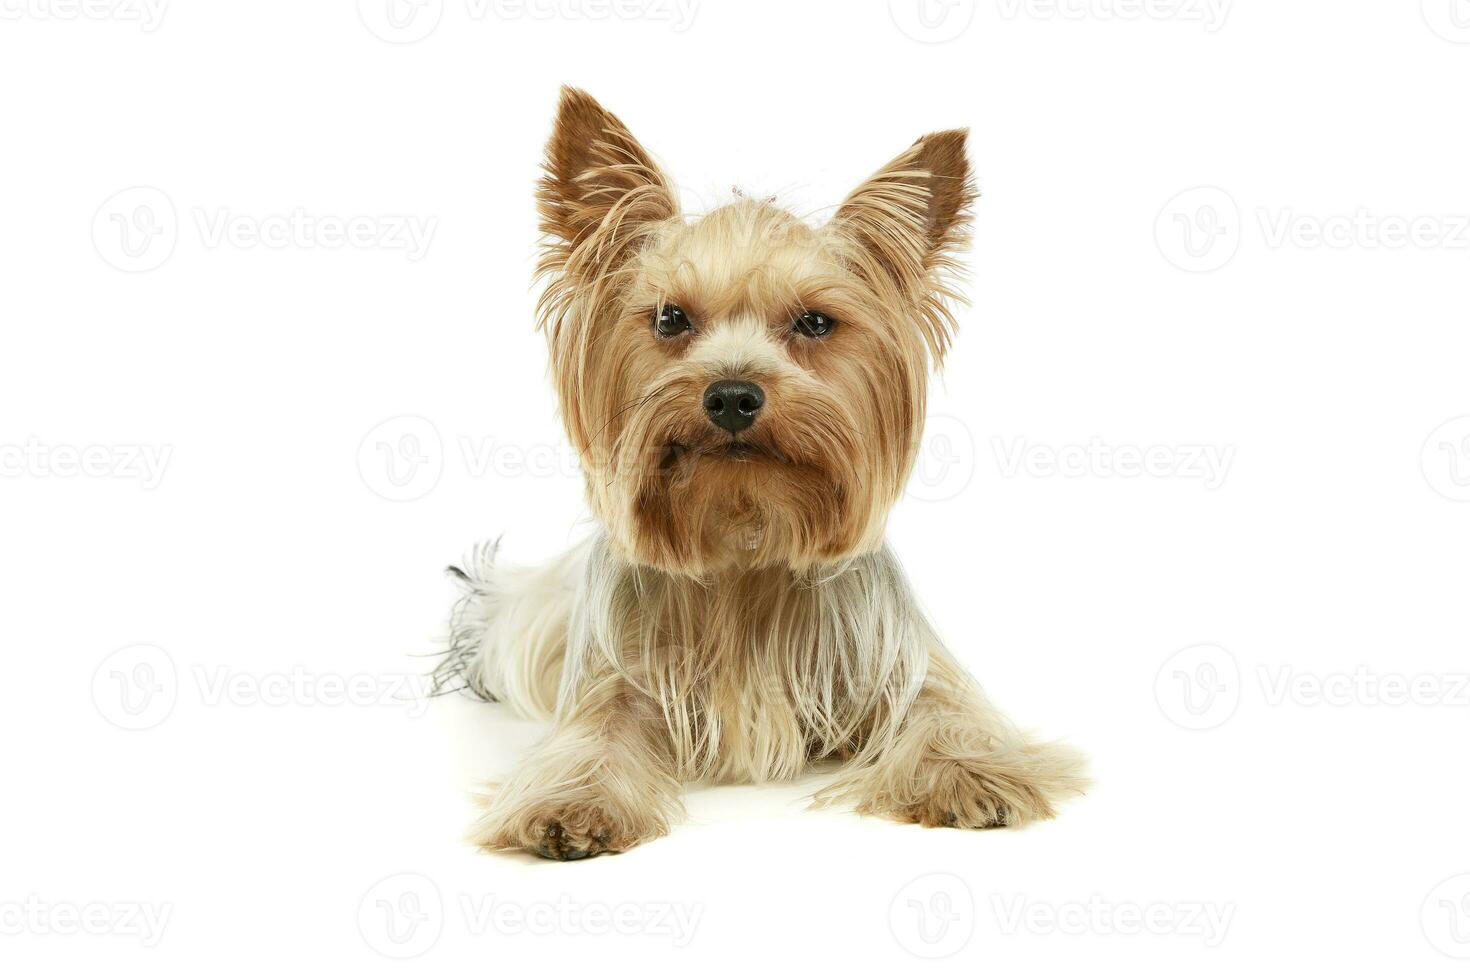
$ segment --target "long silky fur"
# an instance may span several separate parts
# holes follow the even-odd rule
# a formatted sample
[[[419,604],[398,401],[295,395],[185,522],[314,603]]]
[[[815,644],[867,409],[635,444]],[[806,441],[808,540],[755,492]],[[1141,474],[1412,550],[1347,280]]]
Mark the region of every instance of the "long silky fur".
[[[546,568],[502,580],[488,621],[460,620],[478,640],[479,656],[466,673],[526,718],[545,719],[551,683],[558,677],[553,715],[559,726],[577,732],[590,707],[617,701],[644,706],[639,722],[612,729],[616,738],[638,737],[658,747],[657,787],[645,788],[656,824],[663,829],[679,810],[668,786],[689,781],[754,782],[792,778],[818,758],[840,763],[832,783],[813,798],[817,806],[848,802],[864,812],[898,814],[928,825],[1014,825],[1054,815],[1054,801],[1085,788],[1082,757],[1064,745],[1035,742],[998,713],[948,653],[920,611],[897,561],[886,547],[816,573],[740,576],[705,581],[627,564],[601,535]],[[614,811],[631,815],[639,798],[627,773],[609,775],[586,751],[610,731],[603,725],[531,760],[550,791],[593,773],[619,789]],[[508,816],[494,801],[520,801],[519,784],[513,781],[487,796],[489,810],[478,826],[503,830]],[[526,623],[560,622],[571,611],[561,643],[527,642]],[[965,776],[982,778],[987,794],[935,793]],[[573,602],[566,589],[572,579],[578,582]]]
[[[689,222],[680,217],[671,183],[621,121],[580,91],[564,90],[538,193],[543,241],[538,273],[545,286],[538,310],[563,421],[585,467],[588,501],[600,528],[590,541],[543,567],[509,570],[482,547],[458,575],[465,591],[452,616],[450,649],[435,677],[554,724],[552,734],[506,782],[490,789],[470,838],[484,848],[529,848],[562,860],[624,849],[665,833],[680,813],[683,782],[785,780],[819,759],[840,767],[816,804],[841,802],[894,819],[970,828],[1013,826],[1054,815],[1056,801],[1084,787],[1081,757],[1065,746],[1034,741],[996,711],[930,628],[883,537],[888,513],[902,492],[920,446],[929,372],[941,364],[955,332],[956,283],[975,199],[961,129],[925,135],[852,192],[827,224],[813,228],[769,200],[743,197]],[[707,385],[731,377],[759,384],[767,396],[758,423],[737,437],[713,428],[700,405]],[[686,308],[698,327],[674,337],[655,337],[650,320],[669,302]],[[792,317],[816,308],[835,318],[839,329],[819,341],[792,333]]]

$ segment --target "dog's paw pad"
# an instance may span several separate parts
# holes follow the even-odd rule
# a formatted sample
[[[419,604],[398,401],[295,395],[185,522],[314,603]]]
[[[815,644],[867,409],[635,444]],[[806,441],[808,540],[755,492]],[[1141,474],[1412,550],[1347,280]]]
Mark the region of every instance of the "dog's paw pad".
[[[542,832],[540,841],[533,849],[541,857],[553,860],[564,861],[580,860],[605,852],[609,836],[606,832],[594,832],[590,834],[573,834],[566,829],[561,822],[553,820],[548,823]]]

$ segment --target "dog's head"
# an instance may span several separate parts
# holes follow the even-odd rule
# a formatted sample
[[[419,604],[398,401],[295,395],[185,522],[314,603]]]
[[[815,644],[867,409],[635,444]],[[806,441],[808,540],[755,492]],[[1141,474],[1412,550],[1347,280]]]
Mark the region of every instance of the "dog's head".
[[[947,303],[957,297],[945,283],[966,240],[971,191],[962,129],[924,136],[850,195],[830,221],[815,229],[774,204],[743,198],[689,221],[681,217],[674,188],[622,123],[583,92],[564,91],[538,192],[544,243],[539,271],[549,280],[540,304],[562,415],[586,470],[591,505],[617,545],[635,562],[695,576],[731,566],[811,566],[872,550],[880,543],[887,514],[906,482],[921,437],[928,372],[942,359],[955,324]]]

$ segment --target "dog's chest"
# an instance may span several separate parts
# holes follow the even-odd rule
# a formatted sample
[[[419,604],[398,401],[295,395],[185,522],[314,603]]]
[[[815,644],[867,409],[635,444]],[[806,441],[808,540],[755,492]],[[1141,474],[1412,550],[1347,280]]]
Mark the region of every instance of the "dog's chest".
[[[718,729],[719,777],[744,781],[789,778],[801,770],[808,757],[809,733],[799,710],[801,692],[792,688],[789,680],[756,653],[748,649],[723,651],[712,684],[710,704]]]
[[[701,776],[742,781],[789,778],[800,772],[810,758],[827,744],[834,715],[844,713],[846,700],[838,695],[837,671],[823,668],[818,659],[837,660],[845,655],[833,649],[821,651],[822,641],[811,620],[810,596],[765,588],[702,597],[705,601],[683,605],[684,612],[694,618],[670,631],[693,641],[680,652],[685,659],[674,671],[683,681],[668,688],[680,701],[672,715],[686,722],[678,740],[693,749]]]

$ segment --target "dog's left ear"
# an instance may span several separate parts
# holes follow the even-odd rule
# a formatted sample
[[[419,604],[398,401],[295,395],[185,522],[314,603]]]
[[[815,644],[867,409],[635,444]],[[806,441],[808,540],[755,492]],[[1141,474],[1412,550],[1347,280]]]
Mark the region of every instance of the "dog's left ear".
[[[860,273],[891,284],[920,305],[920,326],[936,363],[946,351],[955,323],[945,301],[961,299],[946,282],[949,275],[959,271],[959,254],[968,245],[971,208],[975,195],[965,149],[967,130],[959,129],[925,135],[852,193],[837,211],[833,222],[858,248]]]

